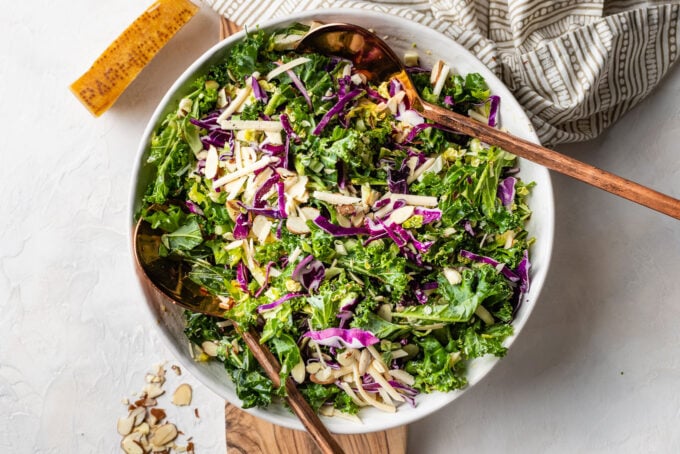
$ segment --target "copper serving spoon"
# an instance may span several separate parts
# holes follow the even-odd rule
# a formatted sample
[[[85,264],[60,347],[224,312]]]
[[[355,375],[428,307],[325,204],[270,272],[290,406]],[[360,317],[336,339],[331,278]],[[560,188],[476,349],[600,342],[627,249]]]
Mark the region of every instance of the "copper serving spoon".
[[[317,27],[304,36],[295,49],[300,52],[313,52],[345,58],[353,62],[357,70],[366,76],[369,81],[380,82],[396,78],[402,85],[413,109],[417,110],[422,116],[446,127],[466,135],[477,138],[488,144],[498,146],[516,155],[544,166],[548,168],[680,220],[680,200],[671,197],[611,173],[549,149],[499,130],[460,114],[427,102],[420,98],[414,85],[397,55],[383,40],[370,31],[356,25],[340,23],[332,23]]]
[[[136,264],[140,275],[149,287],[159,292],[171,302],[191,311],[224,318],[224,309],[219,306],[220,302],[217,298],[207,293],[187,277],[190,266],[183,260],[159,256],[162,231],[151,228],[150,224],[141,219],[136,224],[133,237],[133,246]],[[343,450],[304,398],[289,376],[284,383],[286,390],[288,404],[300,420],[322,452],[326,454],[342,454]],[[266,346],[262,345],[256,330],[241,330],[235,325],[253,355],[277,388],[281,385],[280,371],[281,366]]]

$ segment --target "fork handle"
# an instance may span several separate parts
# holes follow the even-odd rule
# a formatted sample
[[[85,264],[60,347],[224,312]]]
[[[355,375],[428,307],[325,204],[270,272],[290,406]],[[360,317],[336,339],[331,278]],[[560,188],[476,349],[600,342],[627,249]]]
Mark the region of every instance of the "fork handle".
[[[474,137],[490,145],[498,146],[509,152],[558,172],[654,210],[680,220],[680,200],[674,198],[609,172],[536,144],[509,134],[460,114],[436,105],[421,101],[421,106],[414,105],[424,117],[453,130],[468,136]]]

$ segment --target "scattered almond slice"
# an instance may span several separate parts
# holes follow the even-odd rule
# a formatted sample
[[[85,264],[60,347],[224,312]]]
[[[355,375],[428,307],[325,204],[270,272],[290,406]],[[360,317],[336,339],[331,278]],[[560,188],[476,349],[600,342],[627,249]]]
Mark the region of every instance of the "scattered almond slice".
[[[181,406],[185,406],[190,405],[192,398],[192,389],[190,385],[185,383],[180,385],[175,391],[173,395],[172,402],[174,405]]]
[[[133,416],[123,417],[119,418],[117,425],[117,429],[119,434],[123,436],[127,435],[131,432],[134,425],[135,419]]]
[[[162,447],[167,444],[173,441],[177,438],[178,434],[177,427],[171,423],[167,423],[161,426],[160,426],[154,430],[150,439],[149,440],[151,444],[155,447]]]

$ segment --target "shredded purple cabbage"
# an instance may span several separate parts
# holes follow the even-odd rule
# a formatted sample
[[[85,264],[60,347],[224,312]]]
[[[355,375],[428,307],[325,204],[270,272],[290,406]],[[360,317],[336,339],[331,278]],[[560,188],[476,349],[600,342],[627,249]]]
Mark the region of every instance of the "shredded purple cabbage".
[[[414,208],[414,215],[419,215],[423,217],[423,222],[422,220],[423,225],[432,223],[440,220],[442,216],[442,211],[439,209],[433,209],[418,207]]]
[[[250,223],[249,216],[247,212],[241,212],[237,217],[235,222],[235,226],[233,231],[233,235],[235,239],[243,239],[247,238],[250,228]]]
[[[200,206],[195,203],[191,200],[187,200],[186,199],[185,204],[187,208],[191,213],[196,214],[204,217],[204,213]]]
[[[268,101],[268,97],[266,93],[259,84],[257,80],[253,75],[249,79],[250,85],[252,89],[255,99],[262,102],[267,103]]]
[[[240,261],[237,267],[236,279],[242,291],[248,292],[247,268],[244,262]]]
[[[260,313],[266,310],[272,309],[291,299],[298,297],[305,296],[304,294],[300,293],[289,293],[270,303],[258,306],[257,310]]]
[[[496,95],[492,95],[489,97],[490,105],[490,111],[488,121],[488,125],[494,127],[496,126],[497,122],[498,110],[500,102],[500,97]]]
[[[263,198],[279,180],[280,178],[277,173],[273,173],[262,185],[255,193],[253,201],[253,208],[262,208],[265,206],[265,202]]]
[[[516,272],[519,277],[520,283],[519,288],[520,292],[525,293],[529,291],[530,285],[530,280],[529,271],[531,267],[528,256],[528,250],[524,250],[523,257],[516,268]]]
[[[513,177],[507,177],[500,182],[498,187],[497,194],[501,201],[504,206],[509,210],[511,209],[515,196],[515,186],[517,182],[517,179]]]
[[[325,277],[325,268],[322,262],[314,258],[314,256],[310,254],[301,261],[296,267],[291,275],[291,279],[298,282],[307,290],[311,293],[317,291],[321,283]]]
[[[297,75],[291,70],[287,70],[286,72],[291,79],[294,85],[300,92],[305,99],[310,111],[313,111],[313,107],[311,99],[304,85]]]
[[[484,256],[479,255],[466,250],[460,250],[460,256],[471,260],[476,262],[483,263],[490,265],[497,269],[501,263],[494,259],[490,257]],[[508,267],[507,266],[503,266],[500,271],[506,278],[512,282],[516,282],[520,281],[520,276]]]
[[[397,194],[404,194],[408,193],[408,186],[407,179],[409,175],[409,169],[402,167],[403,168],[398,170],[394,169],[388,169],[387,174],[387,181],[390,192]]]
[[[367,228],[363,227],[344,227],[333,224],[326,218],[320,215],[313,220],[314,224],[323,230],[332,235],[336,237],[350,236],[361,235],[369,234],[370,232]]]
[[[354,89],[340,98],[336,104],[324,115],[315,128],[312,133],[314,135],[320,135],[320,134],[333,117],[339,114],[349,102],[353,100],[357,97],[365,92],[363,89]]]

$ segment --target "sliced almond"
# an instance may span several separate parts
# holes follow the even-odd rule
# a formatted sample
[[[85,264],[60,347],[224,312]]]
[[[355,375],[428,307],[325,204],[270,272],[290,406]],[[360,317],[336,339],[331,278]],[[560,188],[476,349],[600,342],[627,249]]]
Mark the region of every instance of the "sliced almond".
[[[338,362],[341,366],[347,366],[353,364],[357,359],[358,355],[358,351],[355,349],[348,349],[338,354],[336,358]]]
[[[361,375],[365,374],[372,359],[370,352],[366,349],[363,349],[361,352],[358,365],[360,375]]]
[[[121,447],[126,454],[144,454],[144,450],[138,440],[132,437],[132,433],[124,438],[121,442]]]
[[[143,434],[141,435],[145,435],[149,434],[150,430],[150,427],[148,423],[146,422],[144,422],[138,426],[134,429],[134,432],[137,432]]]
[[[295,199],[302,202],[306,202],[308,197],[309,196],[305,196],[306,192],[306,186],[309,180],[308,177],[303,175],[304,176],[299,176],[294,180],[292,185],[285,190],[286,193],[290,199]]]
[[[291,370],[291,375],[293,379],[294,380],[299,384],[303,383],[305,379],[306,376],[305,371],[305,366],[304,361],[300,360],[296,366]]]
[[[201,345],[202,350],[209,356],[214,357],[218,356],[218,344],[213,341],[204,341]]]
[[[393,211],[390,215],[388,219],[393,222],[397,224],[401,224],[413,216],[414,211],[415,207],[411,205],[407,205]]]
[[[218,153],[216,148],[212,144],[208,150],[205,165],[205,177],[209,179],[213,179],[217,174],[219,159]]]
[[[310,374],[315,374],[320,371],[323,366],[320,362],[312,362],[306,366],[306,371]]]
[[[331,369],[332,376],[337,379],[342,377],[352,372],[354,363],[352,363],[352,364],[344,366],[338,369]]]
[[[377,315],[386,321],[391,322],[392,320],[392,312],[391,305],[389,304],[383,304],[378,308]]]
[[[313,207],[308,206],[304,206],[306,207],[303,207],[299,210],[302,216],[303,217],[307,220],[313,220],[317,218],[320,214],[319,210]]]
[[[456,270],[452,268],[444,268],[443,271],[444,276],[451,285],[457,285],[461,283],[462,281],[462,275]]]
[[[156,425],[164,419],[165,419],[166,415],[165,411],[163,409],[159,408],[151,408],[149,411],[149,415],[147,419],[147,421],[151,426],[155,426]]]
[[[192,389],[190,385],[185,383],[180,385],[175,391],[172,399],[172,403],[178,406],[186,406],[190,404],[192,399]]]
[[[120,435],[124,436],[129,434],[132,430],[135,420],[135,416],[128,416],[126,417],[122,417],[118,419],[117,426],[117,430]]]
[[[329,384],[333,383],[337,379],[333,375],[332,371],[329,367],[325,367],[320,370],[315,374],[310,376],[310,380],[315,383],[320,384]]]
[[[369,366],[369,372],[371,368],[373,368],[380,373],[384,373],[388,370],[381,361],[375,360],[373,360]]]
[[[161,386],[160,386],[156,383],[152,383],[150,384],[145,386],[143,389],[147,396],[147,397],[152,399],[157,397],[163,394],[165,392],[164,391]]]
[[[149,441],[153,447],[162,447],[176,439],[178,435],[177,429],[175,425],[171,423],[167,423],[163,425],[156,428],[153,432]]]
[[[409,355],[405,350],[401,349],[398,349],[391,352],[392,358],[393,359],[398,359],[403,358],[409,356]]]
[[[261,215],[257,215],[253,221],[252,230],[258,240],[259,244],[264,244],[269,236],[271,232],[271,228],[273,224],[267,217]]]
[[[286,223],[286,227],[291,233],[298,234],[305,234],[310,232],[310,230],[306,223],[306,222],[303,218],[295,216],[287,217]]]
[[[134,418],[134,426],[141,424],[144,420],[146,416],[146,409],[142,407],[138,407],[134,409],[129,413],[129,416]]]

